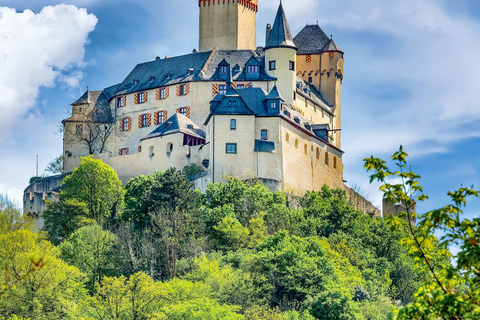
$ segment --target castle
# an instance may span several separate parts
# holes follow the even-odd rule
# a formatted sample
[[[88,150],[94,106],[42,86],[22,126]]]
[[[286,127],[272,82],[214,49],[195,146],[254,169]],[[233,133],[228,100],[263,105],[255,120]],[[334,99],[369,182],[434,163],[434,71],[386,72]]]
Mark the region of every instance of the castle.
[[[192,178],[195,187],[205,190],[207,183],[224,181],[226,177],[256,178],[262,181],[272,190],[280,190],[299,195],[308,190],[319,190],[324,184],[354,192],[344,185],[341,140],[341,88],[343,77],[344,54],[330,37],[326,35],[318,25],[308,25],[293,38],[281,1],[273,25],[266,25],[265,47],[256,47],[256,18],[259,0],[199,0],[200,21],[199,34],[199,50],[182,56],[160,58],[137,65],[122,82],[101,91],[88,91],[72,104],[72,116],[64,120],[64,173],[72,172],[83,156],[93,155],[113,167],[123,183],[136,176],[174,167],[181,169],[187,165],[196,164],[204,168],[204,172]],[[26,189],[24,199],[24,212],[37,214],[42,208],[35,208],[32,196],[38,188],[34,184]]]

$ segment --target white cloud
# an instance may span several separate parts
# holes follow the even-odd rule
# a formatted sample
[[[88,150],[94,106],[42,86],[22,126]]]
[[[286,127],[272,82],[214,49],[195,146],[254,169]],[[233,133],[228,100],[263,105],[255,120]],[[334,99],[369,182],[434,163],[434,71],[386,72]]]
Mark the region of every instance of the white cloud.
[[[81,69],[84,65],[85,46],[88,42],[88,35],[96,26],[97,18],[84,9],[80,9],[72,5],[58,5],[56,6],[47,6],[37,13],[27,10],[20,12],[10,8],[0,6],[0,115],[0,187],[0,193],[7,193],[18,201],[22,200],[22,191],[29,178],[35,174],[35,155],[40,154],[44,156],[40,161],[40,174],[49,161],[61,153],[61,139],[54,134],[57,129],[56,120],[44,117],[45,108],[53,108],[47,101],[37,102],[39,91],[42,87],[53,87],[59,80],[68,90],[78,86],[83,76]]]
[[[29,10],[20,13],[10,8],[0,7],[0,94],[1,98],[0,103],[0,143],[30,109],[34,108],[39,88],[53,86],[57,78],[62,76],[62,72],[69,69],[82,62],[85,51],[84,47],[87,42],[87,36],[94,28],[98,19],[84,9],[79,9],[71,5],[58,5],[43,8],[41,12],[36,14]],[[72,77],[63,76],[70,85],[75,85]],[[77,80],[80,74],[74,73]]]

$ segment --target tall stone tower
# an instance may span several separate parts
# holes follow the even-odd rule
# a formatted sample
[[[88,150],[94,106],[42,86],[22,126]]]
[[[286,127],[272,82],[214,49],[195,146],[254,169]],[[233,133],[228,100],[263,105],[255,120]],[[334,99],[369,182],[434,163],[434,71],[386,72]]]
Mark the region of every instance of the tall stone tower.
[[[332,38],[328,37],[318,25],[308,25],[293,39],[298,49],[297,56],[297,74],[310,84],[314,85],[328,103],[334,108],[335,116],[334,130],[335,138],[335,145],[341,149],[341,131],[339,131],[341,123],[341,86],[343,78],[344,66],[344,52],[340,50]]]
[[[199,50],[202,52],[209,51],[216,47],[219,49],[230,50],[256,49],[256,16],[258,9],[258,0],[199,0],[200,14]]]

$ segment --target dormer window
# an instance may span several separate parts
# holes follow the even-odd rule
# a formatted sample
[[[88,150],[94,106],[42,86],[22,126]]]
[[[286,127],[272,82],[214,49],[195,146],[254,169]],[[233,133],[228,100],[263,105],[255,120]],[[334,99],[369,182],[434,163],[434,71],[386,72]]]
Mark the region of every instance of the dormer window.
[[[231,107],[236,107],[236,101],[232,100],[231,99],[228,103],[228,106]]]
[[[257,73],[259,72],[259,68],[258,65],[248,65],[247,68],[247,73]]]
[[[191,75],[193,73],[194,69],[193,68],[189,68],[187,71],[187,75]]]
[[[228,66],[226,65],[223,65],[219,66],[219,72],[222,74],[227,74],[228,72]]]
[[[270,108],[272,109],[276,109],[277,107],[277,102],[273,101],[271,102],[270,103]]]
[[[136,85],[138,84],[138,80],[136,79],[134,79],[133,84]]]
[[[166,80],[170,80],[171,74],[169,73],[167,73],[165,77]]]
[[[172,123],[173,122],[168,122],[165,124],[165,128],[167,128],[167,129],[171,127]]]
[[[155,77],[151,76],[150,78],[150,82],[153,82],[155,79]]]

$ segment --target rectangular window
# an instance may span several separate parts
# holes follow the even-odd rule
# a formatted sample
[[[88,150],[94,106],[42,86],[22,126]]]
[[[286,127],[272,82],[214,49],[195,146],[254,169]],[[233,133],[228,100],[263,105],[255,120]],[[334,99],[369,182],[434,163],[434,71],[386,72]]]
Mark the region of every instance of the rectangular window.
[[[151,114],[147,113],[149,114],[145,114],[139,115],[138,120],[138,127],[141,128],[149,127],[151,124]]]
[[[226,143],[226,153],[229,154],[237,154],[237,144],[235,143]]]
[[[76,135],[82,135],[83,133],[83,125],[79,124],[81,125],[76,125]]]
[[[228,72],[228,66],[224,65],[223,65],[219,67],[219,72],[223,74],[229,73]]]
[[[182,84],[178,86],[178,94],[179,96],[186,95],[187,93],[187,86],[186,84]]]
[[[219,94],[222,95],[226,95],[227,91],[227,85],[219,85]]]
[[[311,77],[309,77],[308,80],[309,83],[312,83],[313,82],[313,78]]]
[[[290,70],[294,71],[295,69],[295,62],[293,61],[289,61],[289,70]]]
[[[128,129],[128,119],[126,118],[124,119],[122,119],[122,127],[123,131],[128,131],[129,127]]]
[[[268,131],[266,130],[261,130],[261,140],[267,140],[268,138]]]
[[[167,92],[166,88],[160,88],[159,91],[159,100],[162,100],[167,98]]]
[[[273,101],[273,102],[270,103],[270,108],[272,109],[276,109],[277,105],[277,103]]]
[[[236,87],[238,89],[244,89],[245,88],[245,84],[237,84]]]
[[[129,148],[121,148],[123,149],[119,149],[119,155],[121,156],[130,154],[129,153]]]
[[[187,108],[185,107],[180,108],[178,109],[178,113],[183,115],[186,116],[187,116]]]
[[[230,124],[230,130],[236,130],[236,119],[231,119]]]
[[[136,103],[140,104],[145,103],[146,99],[145,99],[146,97],[145,92],[140,92],[142,93],[137,93],[138,100],[137,100],[138,102]]]
[[[269,61],[269,70],[276,70],[276,61]]]
[[[232,100],[229,100],[228,105],[230,107],[236,107],[236,101]]]
[[[154,125],[159,125],[164,123],[166,119],[167,113],[166,111],[158,111],[154,113]]]
[[[259,71],[258,65],[248,65],[247,68],[247,73],[258,73]]]
[[[116,107],[119,108],[123,107],[125,106],[126,98],[125,96],[120,96],[122,97],[117,97],[116,103]]]

